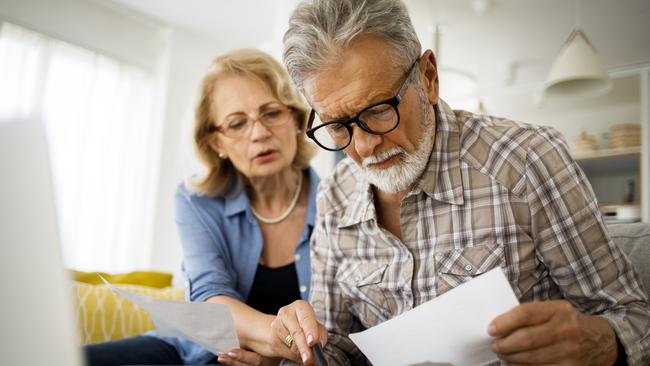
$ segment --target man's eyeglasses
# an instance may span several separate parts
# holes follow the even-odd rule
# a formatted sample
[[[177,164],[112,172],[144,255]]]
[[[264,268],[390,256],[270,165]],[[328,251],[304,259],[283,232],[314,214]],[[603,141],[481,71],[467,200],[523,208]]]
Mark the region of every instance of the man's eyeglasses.
[[[230,114],[222,124],[209,126],[209,133],[218,132],[227,137],[235,139],[245,136],[251,129],[256,119],[267,127],[271,128],[282,125],[291,120],[292,120],[292,109],[282,104],[276,103],[264,105],[260,110],[256,118],[243,113]]]
[[[317,143],[322,148],[332,151],[337,151],[345,149],[351,142],[353,133],[352,124],[356,123],[361,129],[368,133],[378,135],[382,135],[392,131],[399,125],[400,118],[398,106],[413,77],[413,73],[419,60],[419,57],[410,68],[403,83],[394,97],[380,101],[369,106],[360,111],[357,115],[347,120],[342,121],[322,122],[313,109],[310,114],[308,124],[307,136]]]

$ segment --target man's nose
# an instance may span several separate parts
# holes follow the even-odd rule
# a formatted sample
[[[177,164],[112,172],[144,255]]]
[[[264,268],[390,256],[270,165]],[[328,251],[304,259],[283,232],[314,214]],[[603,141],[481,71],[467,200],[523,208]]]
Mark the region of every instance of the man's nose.
[[[360,128],[358,125],[354,125],[353,128],[353,135],[352,135],[354,147],[355,150],[360,157],[365,158],[370,156],[374,154],[375,149],[382,141],[382,136],[369,133]]]

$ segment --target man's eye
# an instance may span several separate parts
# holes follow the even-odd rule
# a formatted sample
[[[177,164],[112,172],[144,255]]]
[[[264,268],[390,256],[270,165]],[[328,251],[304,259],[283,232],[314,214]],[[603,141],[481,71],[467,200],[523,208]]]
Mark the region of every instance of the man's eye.
[[[335,123],[327,126],[328,131],[333,134],[340,134],[346,132],[347,132],[347,127],[346,129],[345,125],[339,123]]]
[[[392,107],[388,105],[381,105],[374,107],[364,112],[364,116],[371,118],[385,118],[391,116],[392,112]]]

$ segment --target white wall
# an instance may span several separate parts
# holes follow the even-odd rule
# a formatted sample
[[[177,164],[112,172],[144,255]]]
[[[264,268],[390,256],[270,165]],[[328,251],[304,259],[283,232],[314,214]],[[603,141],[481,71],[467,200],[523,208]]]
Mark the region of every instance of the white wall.
[[[156,203],[151,264],[153,269],[178,273],[182,257],[182,252],[175,225],[173,199],[177,185],[185,178],[197,171],[200,167],[194,158],[191,142],[191,131],[193,123],[193,112],[200,80],[213,58],[223,51],[210,40],[197,36],[187,31],[177,29],[170,31],[167,82],[167,102],[165,106],[165,116],[160,161],[159,182]]]
[[[0,0],[0,20],[5,20],[47,35],[103,54],[134,65],[149,71],[154,71],[160,58],[160,53],[165,41],[160,27],[145,18],[134,15],[106,5],[100,2],[85,0],[60,0],[54,1],[32,0]]]
[[[223,51],[212,41],[180,29],[171,29],[147,18],[105,3],[88,0],[61,0],[53,1],[31,0],[0,0],[0,19],[91,50],[139,67],[151,73],[155,79],[156,89],[156,104],[153,116],[159,120],[160,129],[152,132],[152,138],[160,137],[161,143],[157,152],[160,160],[158,186],[152,188],[152,242],[149,268],[172,272],[179,272],[181,257],[181,249],[173,218],[173,196],[176,185],[196,168],[189,143],[195,94],[200,78],[214,56]]]

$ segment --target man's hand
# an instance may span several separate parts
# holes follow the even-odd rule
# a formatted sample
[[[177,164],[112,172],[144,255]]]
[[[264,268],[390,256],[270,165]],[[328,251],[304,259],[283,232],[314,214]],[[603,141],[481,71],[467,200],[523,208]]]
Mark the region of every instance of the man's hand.
[[[218,354],[218,362],[225,365],[232,366],[277,366],[281,360],[277,358],[270,358],[264,357],[254,352],[239,348],[234,348],[226,352]]]
[[[327,331],[325,327],[317,321],[314,310],[308,302],[302,300],[298,300],[284,307],[279,310],[276,318],[271,325],[279,340],[284,343],[288,339],[292,339],[290,349],[297,358],[301,359],[304,365],[315,365],[315,361],[311,351],[310,347],[318,343],[324,346],[327,340]]]
[[[605,365],[613,365],[617,358],[617,343],[614,331],[606,320],[596,316],[583,315],[579,312],[569,303],[565,300],[524,303],[497,317],[491,322],[487,333],[496,338],[492,343],[492,349],[502,360],[515,364]]]

